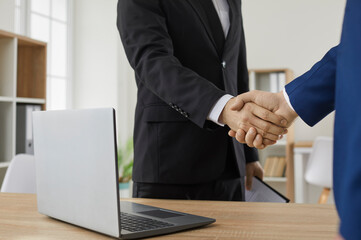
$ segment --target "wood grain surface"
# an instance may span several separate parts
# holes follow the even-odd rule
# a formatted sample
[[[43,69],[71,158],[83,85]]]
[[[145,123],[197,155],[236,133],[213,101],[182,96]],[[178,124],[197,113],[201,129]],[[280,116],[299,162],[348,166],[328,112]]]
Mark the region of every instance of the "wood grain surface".
[[[161,239],[216,239],[256,239],[263,240],[272,239],[277,240],[310,239],[314,240],[321,239],[333,239],[337,232],[338,224],[338,217],[333,205],[284,204],[272,203],[255,203],[233,202],[209,201],[171,200],[139,199],[126,199],[126,200],[174,210],[209,217],[217,219],[216,223],[205,227],[157,237]],[[20,194],[0,193],[0,239],[42,240],[49,239],[113,239],[104,235],[53,219],[38,213],[36,205],[36,195],[30,194]]]

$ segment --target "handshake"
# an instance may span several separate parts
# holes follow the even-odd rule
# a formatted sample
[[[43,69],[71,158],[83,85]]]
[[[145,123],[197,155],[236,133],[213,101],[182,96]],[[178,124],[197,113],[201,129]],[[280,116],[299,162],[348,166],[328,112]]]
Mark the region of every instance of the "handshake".
[[[298,115],[289,105],[285,99],[282,92],[274,93],[259,91],[257,90],[241,94],[227,102],[218,120],[230,127],[229,135],[236,138],[241,143],[245,143],[250,147],[255,147],[259,149],[264,149],[266,146],[275,144],[283,135],[287,133],[287,129]]]

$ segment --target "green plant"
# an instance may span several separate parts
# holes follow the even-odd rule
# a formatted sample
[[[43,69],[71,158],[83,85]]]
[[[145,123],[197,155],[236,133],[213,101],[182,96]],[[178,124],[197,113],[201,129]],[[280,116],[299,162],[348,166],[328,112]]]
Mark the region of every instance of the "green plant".
[[[128,182],[132,179],[133,159],[134,155],[133,150],[133,140],[131,137],[126,143],[124,147],[123,148],[119,148],[118,153],[118,160],[119,178],[119,182]]]

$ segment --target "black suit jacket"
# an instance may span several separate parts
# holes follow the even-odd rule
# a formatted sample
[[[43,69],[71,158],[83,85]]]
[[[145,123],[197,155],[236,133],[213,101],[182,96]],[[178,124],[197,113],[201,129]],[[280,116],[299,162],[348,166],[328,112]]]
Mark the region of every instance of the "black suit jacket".
[[[237,162],[239,175],[244,177],[245,171],[245,162],[257,161],[257,151],[230,139],[227,133],[229,129],[225,127],[221,127],[207,120],[207,116],[215,103],[226,93],[234,95],[248,91],[248,76],[244,35],[242,23],[241,6],[241,0],[229,0],[231,25],[222,53],[217,52],[217,46],[204,10],[200,2],[205,0],[119,0],[117,24],[126,54],[131,65],[135,71],[138,90],[138,96],[135,116],[134,139],[134,157],[133,180],[139,182],[178,184],[191,184],[209,182],[220,177],[224,170],[227,157],[232,156],[233,160]],[[233,144],[234,153],[227,153],[228,144]]]

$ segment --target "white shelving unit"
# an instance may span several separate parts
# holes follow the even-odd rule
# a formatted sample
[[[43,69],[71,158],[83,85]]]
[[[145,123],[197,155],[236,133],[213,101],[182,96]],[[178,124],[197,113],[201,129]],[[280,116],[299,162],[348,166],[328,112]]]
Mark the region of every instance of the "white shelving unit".
[[[16,98],[16,102],[19,103],[37,104],[40,104],[41,105],[46,103],[45,99],[29,98]]]
[[[6,169],[9,165],[9,162],[14,156],[16,152],[16,122],[17,118],[16,113],[17,106],[20,104],[36,104],[41,105],[45,110],[46,98],[46,43],[38,41],[22,36],[0,30],[0,131],[1,135],[0,140],[0,186]]]
[[[264,166],[267,157],[277,156],[286,158],[286,167],[285,176],[281,177],[265,177],[264,181],[279,191],[284,194],[293,202],[294,200],[294,174],[293,159],[294,131],[292,126],[287,135],[285,135],[283,139],[277,142],[276,144],[259,151],[260,163]],[[254,69],[249,71],[249,82],[250,90],[259,90],[271,92],[277,92],[281,91],[286,83],[290,82],[293,78],[293,74],[291,70],[287,69]]]
[[[266,177],[265,176],[264,181],[269,182],[286,182],[287,180],[287,178],[283,177]]]
[[[0,163],[0,168],[7,168],[9,166],[10,162],[4,162]]]

